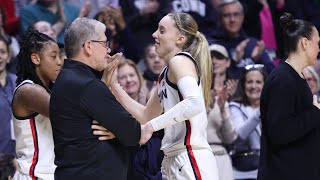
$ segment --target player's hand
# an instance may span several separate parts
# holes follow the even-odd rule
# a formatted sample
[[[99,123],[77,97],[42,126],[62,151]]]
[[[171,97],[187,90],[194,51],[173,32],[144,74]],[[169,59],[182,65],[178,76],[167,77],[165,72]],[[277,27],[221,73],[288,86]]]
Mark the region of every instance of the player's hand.
[[[100,126],[98,122],[95,120],[91,123],[93,123],[91,127],[92,130],[93,128],[93,134],[99,136],[99,140],[103,141],[104,140],[109,140],[115,138],[115,135],[111,132],[102,126]]]
[[[106,84],[109,88],[112,84],[117,83],[117,68],[120,61],[122,57],[122,53],[117,53],[114,55],[109,57],[108,62],[109,63],[107,68],[104,71],[102,79]]]
[[[143,144],[147,143],[147,142],[151,137],[154,131],[153,127],[152,127],[150,122],[147,123],[142,125],[141,126],[141,138],[139,144],[143,145]]]

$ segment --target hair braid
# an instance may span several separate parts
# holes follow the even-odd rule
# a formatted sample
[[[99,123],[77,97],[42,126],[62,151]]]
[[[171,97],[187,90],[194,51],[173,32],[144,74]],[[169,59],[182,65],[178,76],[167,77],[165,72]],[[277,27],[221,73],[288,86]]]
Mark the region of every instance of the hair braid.
[[[42,51],[49,42],[55,42],[53,39],[48,36],[33,29],[29,29],[25,34],[23,34],[19,42],[21,46],[19,54],[17,56],[19,60],[18,62],[17,69],[17,76],[16,85],[20,84],[23,80],[29,79],[33,81],[33,82],[42,86],[44,86],[43,83],[38,76],[35,70],[35,65],[32,61],[31,58],[31,54],[34,53],[41,53]]]

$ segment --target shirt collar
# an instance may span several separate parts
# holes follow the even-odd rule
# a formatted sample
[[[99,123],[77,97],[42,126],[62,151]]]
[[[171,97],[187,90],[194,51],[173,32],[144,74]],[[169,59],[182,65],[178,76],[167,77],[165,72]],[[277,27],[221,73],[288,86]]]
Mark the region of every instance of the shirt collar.
[[[76,60],[69,59],[65,59],[64,63],[64,67],[71,68],[79,68],[79,66],[82,70],[84,68],[85,70],[89,70],[97,79],[101,79],[102,77],[102,75],[103,71],[99,71],[94,69],[89,66],[88,65]]]

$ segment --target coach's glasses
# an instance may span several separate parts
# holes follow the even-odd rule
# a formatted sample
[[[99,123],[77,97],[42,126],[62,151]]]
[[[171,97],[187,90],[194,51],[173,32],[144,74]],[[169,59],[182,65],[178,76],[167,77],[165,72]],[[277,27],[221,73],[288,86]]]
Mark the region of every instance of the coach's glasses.
[[[106,48],[109,48],[110,42],[109,41],[105,41],[93,40],[89,40],[89,41],[101,44],[103,46]],[[84,47],[84,43],[82,46]]]
[[[104,46],[105,48],[109,48],[109,43],[110,45],[109,41],[102,41],[94,40],[90,40],[91,42],[95,42],[100,44]]]

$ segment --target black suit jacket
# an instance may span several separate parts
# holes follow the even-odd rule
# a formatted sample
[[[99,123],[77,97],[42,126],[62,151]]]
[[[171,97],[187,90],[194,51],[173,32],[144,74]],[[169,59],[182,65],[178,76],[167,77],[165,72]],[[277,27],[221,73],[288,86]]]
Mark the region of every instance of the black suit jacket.
[[[262,133],[259,170],[258,175],[258,180],[320,180],[320,168],[319,164],[320,156],[320,110],[312,104],[312,93],[305,79],[301,78],[289,64],[285,63],[281,63],[269,76],[265,82],[261,97],[261,106],[260,104],[262,127]]]
[[[55,180],[68,180],[72,179],[81,180],[86,180],[90,179],[99,180],[112,179],[125,180],[127,172],[129,159],[127,146],[137,145],[140,139],[141,130],[140,125],[116,100],[106,85],[100,79],[101,73],[80,62],[72,60],[65,60],[64,65],[54,85],[50,101],[50,117],[52,124],[55,149],[55,163],[57,166],[55,173]],[[91,127],[93,120],[97,120],[100,124],[112,132],[116,137],[115,139],[106,141],[100,141],[97,136],[93,135]]]

